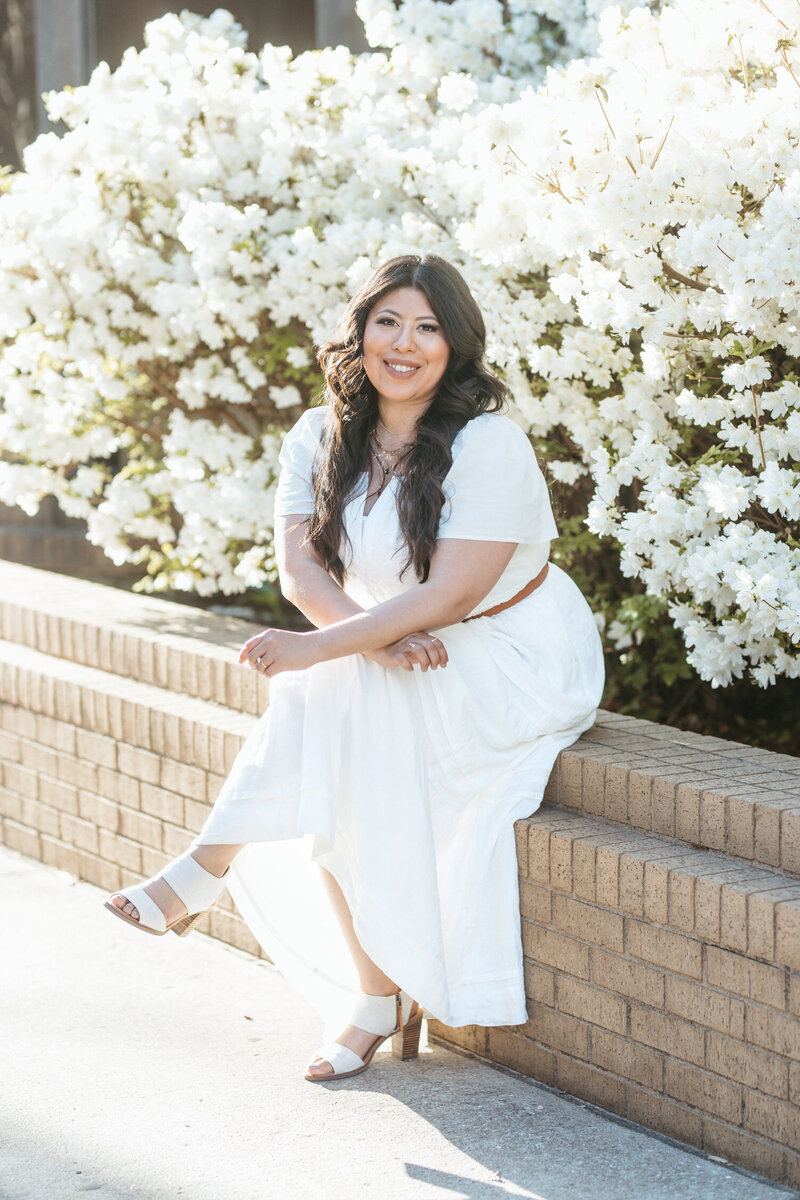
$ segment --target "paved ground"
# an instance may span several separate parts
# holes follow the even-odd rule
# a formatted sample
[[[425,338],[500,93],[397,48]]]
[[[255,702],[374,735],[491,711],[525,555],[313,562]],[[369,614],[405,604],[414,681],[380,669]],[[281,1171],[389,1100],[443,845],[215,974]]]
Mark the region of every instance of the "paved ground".
[[[320,1039],[320,1022],[274,969],[200,935],[156,939],[128,929],[104,911],[99,890],[0,848],[0,912],[3,916],[0,998],[0,1191],[1,1200],[71,1200],[89,1193],[98,1200],[369,1200],[490,1200],[503,1195],[545,1200],[778,1200],[798,1195],[599,1116],[528,1081],[438,1047],[426,1048],[415,1062],[403,1064],[381,1051],[373,1068],[348,1084],[314,1085],[302,1080],[303,1064]]]

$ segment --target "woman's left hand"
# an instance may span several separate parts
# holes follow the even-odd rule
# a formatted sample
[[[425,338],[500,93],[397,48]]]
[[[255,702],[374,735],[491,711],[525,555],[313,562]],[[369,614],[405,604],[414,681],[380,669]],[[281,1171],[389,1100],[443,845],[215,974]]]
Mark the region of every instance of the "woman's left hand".
[[[249,639],[243,645],[239,655],[239,664],[247,663],[253,670],[270,677],[282,672],[303,670],[313,665],[319,660],[308,634],[269,628]]]

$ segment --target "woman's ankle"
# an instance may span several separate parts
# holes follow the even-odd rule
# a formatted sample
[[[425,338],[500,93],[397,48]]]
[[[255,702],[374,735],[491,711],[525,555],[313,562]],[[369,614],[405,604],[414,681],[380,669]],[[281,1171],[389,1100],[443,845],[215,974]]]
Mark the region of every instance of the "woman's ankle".
[[[238,845],[195,845],[190,848],[191,856],[208,872],[218,878],[222,878],[242,847]]]

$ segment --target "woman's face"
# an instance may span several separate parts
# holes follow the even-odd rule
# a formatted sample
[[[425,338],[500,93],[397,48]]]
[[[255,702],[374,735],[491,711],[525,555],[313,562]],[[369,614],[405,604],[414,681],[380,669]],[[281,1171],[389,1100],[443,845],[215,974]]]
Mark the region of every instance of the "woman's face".
[[[405,287],[388,292],[371,309],[366,322],[363,341],[363,357],[365,372],[382,400],[394,403],[427,406],[435,395],[448,363],[450,349],[425,293],[415,288]]]

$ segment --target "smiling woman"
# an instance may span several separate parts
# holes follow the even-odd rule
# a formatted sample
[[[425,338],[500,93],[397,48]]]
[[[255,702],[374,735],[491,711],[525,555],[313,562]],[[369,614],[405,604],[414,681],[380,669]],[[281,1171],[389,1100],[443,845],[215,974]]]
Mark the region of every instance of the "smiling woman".
[[[227,883],[242,914],[274,962],[324,1014],[329,1040],[306,1067],[309,1081],[347,1078],[366,1069],[379,1045],[392,1035],[401,1058],[415,1056],[424,1012],[452,1025],[512,1025],[526,1022],[514,822],[538,808],[554,759],[593,721],[602,688],[602,652],[593,617],[574,583],[547,559],[555,527],[544,480],[524,431],[500,411],[505,388],[483,365],[484,321],[461,275],[441,258],[406,256],[382,265],[349,304],[337,337],[318,353],[326,378],[326,403],[304,414],[284,440],[276,502],[276,552],[283,592],[317,627],[307,634],[267,629],[244,644],[239,661],[273,678],[269,708],[246,741],[192,849],[155,878],[111,897],[110,910],[143,930],[186,932]]]

